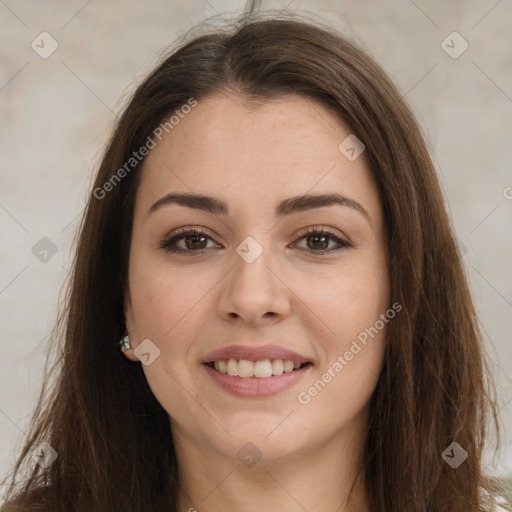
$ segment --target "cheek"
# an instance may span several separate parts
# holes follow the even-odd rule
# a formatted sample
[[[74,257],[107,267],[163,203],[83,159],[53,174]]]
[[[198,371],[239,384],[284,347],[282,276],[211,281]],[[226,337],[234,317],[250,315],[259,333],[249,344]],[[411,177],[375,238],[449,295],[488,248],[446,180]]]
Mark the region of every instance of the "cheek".
[[[209,279],[207,275],[191,268],[172,269],[164,264],[155,264],[149,261],[146,265],[134,263],[134,268],[130,286],[136,322],[141,335],[154,338],[163,342],[169,339],[187,316],[192,315],[195,308],[204,300],[215,283],[214,279]]]
[[[322,348],[321,352],[319,373],[302,388],[303,394],[298,401],[303,404],[311,402],[312,409],[320,411],[327,407],[335,417],[340,417],[344,421],[356,413],[369,399],[377,383],[384,356],[387,325],[392,319],[385,316],[389,306],[389,283],[385,261],[377,251],[355,254],[335,272],[330,272],[330,279],[323,281],[322,286],[312,278],[303,284],[304,294],[307,288],[307,302],[314,309],[317,316],[315,320],[316,328],[312,323],[310,330]],[[383,314],[388,321],[382,320]]]
[[[197,338],[196,332],[201,324],[197,321],[197,315],[207,307],[213,307],[208,302],[207,294],[213,283],[209,284],[208,279],[200,279],[201,274],[185,269],[181,272],[160,266],[144,265],[134,269],[131,294],[135,320],[140,340],[148,338],[156,343],[160,350],[159,357],[150,365],[142,367],[149,385],[157,400],[171,415],[184,421],[198,414],[195,400],[191,400],[190,396],[195,394],[188,363],[193,360],[194,350],[193,340]]]
[[[300,285],[299,295],[305,298],[305,302],[314,312],[320,332],[328,334],[330,349],[340,350],[366,328],[372,326],[389,307],[389,283],[384,262],[379,259],[377,254],[363,256],[356,254],[337,268],[330,268],[324,276],[312,275],[297,281]]]
[[[388,310],[386,285],[376,279],[372,281],[362,281],[354,278],[345,280],[333,290],[331,297],[324,297],[322,320],[330,329],[322,329],[319,341],[322,347],[322,355],[318,372],[304,383],[297,398],[300,404],[304,405],[309,417],[314,416],[336,418],[332,422],[333,427],[347,424],[352,418],[356,417],[367,404],[377,384],[385,355],[387,323],[381,320]],[[323,299],[317,297],[317,302]]]

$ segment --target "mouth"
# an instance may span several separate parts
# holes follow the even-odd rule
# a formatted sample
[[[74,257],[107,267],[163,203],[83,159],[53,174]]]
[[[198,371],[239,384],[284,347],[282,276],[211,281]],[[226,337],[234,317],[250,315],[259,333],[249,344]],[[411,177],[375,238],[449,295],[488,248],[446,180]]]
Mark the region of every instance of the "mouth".
[[[277,395],[291,388],[312,371],[315,364],[310,358],[293,351],[277,345],[260,345],[252,339],[252,344],[239,344],[226,346],[209,353],[202,361],[202,366],[215,385],[235,396],[246,398],[262,398]]]
[[[305,362],[295,361],[288,359],[266,359],[255,361],[244,359],[237,359],[231,358],[229,359],[221,359],[209,361],[204,364],[220,374],[226,374],[233,377],[237,377],[245,379],[266,379],[280,376],[284,374],[293,373],[312,365],[312,363],[307,361]]]

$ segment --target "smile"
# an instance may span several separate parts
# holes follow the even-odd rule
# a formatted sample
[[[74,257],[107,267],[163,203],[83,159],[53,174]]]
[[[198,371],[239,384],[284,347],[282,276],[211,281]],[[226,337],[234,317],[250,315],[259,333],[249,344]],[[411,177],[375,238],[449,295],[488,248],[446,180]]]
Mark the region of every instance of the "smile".
[[[218,360],[207,363],[208,366],[221,373],[242,378],[255,378],[262,379],[281,375],[284,373],[290,373],[310,364],[309,362],[304,363],[281,359],[266,359],[257,361],[253,361],[244,359],[231,359],[225,360]]]
[[[216,386],[234,396],[245,398],[263,398],[276,395],[292,387],[315,367],[310,363],[294,363],[290,360],[265,360],[255,361],[230,359],[208,362],[201,365]],[[228,371],[239,373],[231,376]],[[276,372],[274,375],[274,367]]]

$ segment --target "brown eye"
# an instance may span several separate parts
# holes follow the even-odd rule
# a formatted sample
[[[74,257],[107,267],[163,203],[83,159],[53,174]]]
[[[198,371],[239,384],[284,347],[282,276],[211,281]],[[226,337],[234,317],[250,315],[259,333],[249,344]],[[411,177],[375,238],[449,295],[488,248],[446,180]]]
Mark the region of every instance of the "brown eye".
[[[326,228],[322,227],[321,229],[316,228],[304,230],[301,234],[301,240],[306,239],[306,247],[305,249],[319,255],[329,253],[348,247],[352,247],[352,244],[344,240]],[[334,248],[329,248],[329,242],[334,242],[335,246]]]
[[[202,231],[194,229],[188,229],[163,240],[159,247],[169,252],[180,253],[200,252],[206,249],[208,240],[212,240],[208,234]],[[177,243],[183,241],[185,242],[180,247]]]

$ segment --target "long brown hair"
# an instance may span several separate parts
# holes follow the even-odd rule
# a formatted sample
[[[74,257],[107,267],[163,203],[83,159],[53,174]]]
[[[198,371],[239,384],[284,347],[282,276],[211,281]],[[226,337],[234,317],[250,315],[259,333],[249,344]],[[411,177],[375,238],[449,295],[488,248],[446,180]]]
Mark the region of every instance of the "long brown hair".
[[[291,92],[321,101],[339,115],[366,147],[364,156],[380,192],[387,223],[391,303],[399,302],[404,308],[388,326],[386,352],[382,371],[372,399],[364,469],[372,512],[488,511],[481,491],[494,492],[492,481],[482,473],[482,453],[488,421],[492,420],[500,434],[495,395],[483,348],[483,339],[437,176],[421,131],[401,93],[369,55],[330,28],[305,18],[261,16],[249,18],[187,38],[139,85],[117,123],[104,154],[81,225],[69,289],[53,337],[58,357],[48,375],[55,375],[54,385],[44,385],[27,441],[15,465],[7,498],[20,505],[20,510],[131,512],[175,510],[179,481],[168,416],[150,390],[140,364],[127,361],[117,345],[125,330],[123,307],[135,195],[144,160],[126,171],[104,194],[106,184],[169,115],[193,98],[199,102],[209,94],[226,91],[247,99],[261,101]],[[31,454],[45,440],[59,455],[46,469],[32,463]],[[454,441],[468,453],[468,459],[455,470],[440,455]],[[24,482],[17,484],[23,468],[29,469]]]

